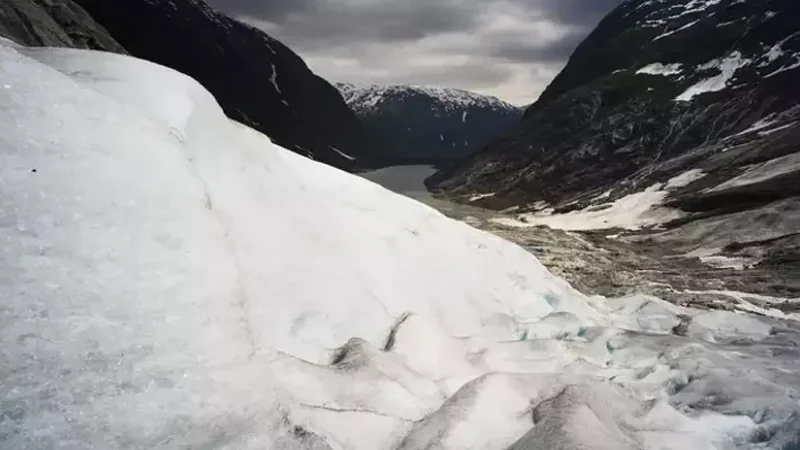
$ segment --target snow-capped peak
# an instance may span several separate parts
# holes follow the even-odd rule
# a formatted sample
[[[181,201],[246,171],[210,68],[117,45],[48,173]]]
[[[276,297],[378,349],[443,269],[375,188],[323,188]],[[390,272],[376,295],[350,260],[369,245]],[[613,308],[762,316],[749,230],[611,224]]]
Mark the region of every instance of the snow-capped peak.
[[[474,107],[510,110],[520,109],[520,107],[491,96],[479,94],[459,89],[433,86],[390,84],[383,85],[363,83],[340,82],[335,84],[348,104],[357,112],[363,114],[375,111],[382,102],[414,96],[422,96],[427,97],[434,101],[446,112],[459,111]]]

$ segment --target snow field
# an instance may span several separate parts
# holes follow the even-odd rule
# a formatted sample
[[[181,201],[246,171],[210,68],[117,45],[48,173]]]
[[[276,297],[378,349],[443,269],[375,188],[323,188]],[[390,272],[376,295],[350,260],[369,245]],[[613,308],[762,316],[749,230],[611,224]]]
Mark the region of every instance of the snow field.
[[[618,299],[585,296],[547,271],[532,255],[509,242],[448,219],[428,207],[389,192],[372,183],[285,151],[257,132],[229,121],[211,96],[191,79],[168,69],[122,56],[76,50],[15,48],[0,43],[0,75],[9,88],[0,90],[0,284],[0,443],[13,449],[78,448],[348,449],[641,448],[779,448],[789,445],[798,426],[796,328],[737,313],[692,311],[643,296]]]

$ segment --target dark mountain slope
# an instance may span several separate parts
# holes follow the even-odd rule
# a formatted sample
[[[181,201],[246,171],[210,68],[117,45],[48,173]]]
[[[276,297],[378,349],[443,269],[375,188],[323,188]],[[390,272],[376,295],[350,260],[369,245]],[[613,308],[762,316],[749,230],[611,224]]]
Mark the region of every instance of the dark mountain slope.
[[[230,117],[265,133],[280,145],[317,160],[348,170],[358,170],[379,165],[366,144],[366,137],[361,124],[344,102],[338,91],[326,81],[312,73],[301,58],[280,42],[257,29],[232,19],[214,10],[200,0],[77,0],[80,4],[122,44],[132,55],[164,65],[192,76],[212,92]]]
[[[673,177],[737,144],[766,138],[756,133],[734,136],[760,122],[791,127],[798,114],[794,108],[800,101],[800,2],[793,0],[628,0],[615,9],[577,49],[564,70],[554,80],[538,101],[526,111],[522,124],[515,132],[481,150],[457,169],[440,172],[427,181],[431,187],[455,198],[474,192],[496,192],[483,203],[488,207],[529,206],[537,201],[576,208],[587,203],[581,201],[613,188],[612,199]],[[745,170],[744,159],[750,164],[798,151],[799,137],[796,132],[770,136],[770,145],[751,143],[762,151],[743,153],[741,159],[717,158],[712,178],[721,183]]]
[[[10,39],[19,44],[33,46],[55,46],[96,49],[122,53],[126,52],[108,33],[104,28],[96,23],[85,10],[70,0],[3,0],[0,4],[0,35]]]
[[[522,116],[523,109],[492,97],[455,89],[405,85],[356,85],[348,83],[336,83],[338,88],[351,108],[364,124],[374,143],[375,148],[379,148],[391,164],[416,164],[449,165],[468,156],[488,143],[515,128]]]

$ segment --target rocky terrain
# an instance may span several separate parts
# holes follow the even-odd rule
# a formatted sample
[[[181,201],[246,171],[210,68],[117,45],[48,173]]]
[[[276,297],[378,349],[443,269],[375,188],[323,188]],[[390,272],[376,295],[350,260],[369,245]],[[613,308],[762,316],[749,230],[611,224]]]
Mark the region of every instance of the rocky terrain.
[[[523,109],[493,97],[481,95],[461,90],[426,86],[402,85],[360,85],[349,83],[336,83],[337,87],[341,92],[347,103],[364,124],[373,142],[390,165],[411,164],[429,164],[441,166],[448,166],[472,153],[516,127],[522,116]]]
[[[104,50],[119,53],[125,53],[124,48],[112,38],[104,28],[95,22],[83,8],[70,0],[55,1],[51,0],[4,0],[0,5],[0,35],[24,45],[39,46],[55,46]]]
[[[796,279],[800,273],[798,235],[800,223],[800,93],[796,81],[800,71],[800,4],[791,0],[747,1],[721,0],[632,0],[621,3],[576,50],[565,69],[557,76],[538,101],[527,109],[518,129],[486,147],[456,168],[441,171],[427,180],[427,184],[445,198],[515,214],[514,226],[547,226],[570,230],[651,229],[648,243],[665,244],[669,251],[709,260],[731,257],[779,276],[785,272]]]
[[[790,0],[773,0],[760,2],[725,0],[682,0],[668,1],[634,0],[625,2],[613,11],[577,49],[568,64],[533,105],[527,109],[521,125],[514,132],[485,148],[457,169],[442,172],[428,183],[433,187],[455,195],[466,190],[489,190],[515,204],[531,203],[543,200],[554,206],[613,188],[619,193],[664,180],[696,166],[698,162],[729,149],[748,137],[763,137],[764,132],[794,125],[800,91],[794,82],[800,68],[800,26],[796,20],[800,5]],[[762,150],[759,159],[775,158],[794,152],[796,143],[789,138],[770,153]],[[715,168],[721,179],[735,176],[741,167],[731,163]],[[756,126],[761,133],[742,133]]]

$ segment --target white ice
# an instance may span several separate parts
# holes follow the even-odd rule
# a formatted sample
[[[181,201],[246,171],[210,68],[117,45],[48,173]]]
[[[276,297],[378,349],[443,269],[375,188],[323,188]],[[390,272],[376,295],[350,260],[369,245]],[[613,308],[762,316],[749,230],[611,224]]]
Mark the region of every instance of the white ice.
[[[351,161],[355,161],[356,158],[350,155],[343,152],[336,147],[334,146],[330,146],[331,149],[338,154],[346,159],[350,160]]]
[[[482,199],[492,197],[496,195],[495,193],[486,193],[482,194],[476,194],[470,197],[468,201],[470,202],[474,202]]]
[[[74,50],[19,49],[0,44],[0,77],[13,88],[0,91],[0,445],[3,449],[368,449],[643,448],[682,449],[788,447],[798,426],[796,330],[783,323],[728,312],[709,313],[680,308],[647,296],[613,299],[584,296],[547,271],[531,254],[508,242],[449,219],[412,200],[391,193],[370,182],[283,150],[255,131],[229,121],[209,93],[192,80],[171,70],[123,56]],[[681,337],[670,332],[690,320]]]
[[[714,69],[719,71],[718,75],[703,80],[693,85],[675,99],[677,101],[690,101],[696,96],[706,93],[720,91],[728,87],[729,82],[732,80],[738,70],[751,62],[751,60],[744,58],[740,52],[736,51],[722,59],[714,60],[699,67],[702,70]]]
[[[743,270],[746,268],[751,268],[757,264],[761,260],[757,258],[737,257],[731,257],[719,255],[709,255],[707,256],[700,256],[700,261],[711,267],[723,269],[728,269]]]
[[[655,184],[642,191],[630,194],[613,202],[605,204],[603,208],[593,205],[582,210],[559,214],[552,214],[552,210],[541,211],[533,214],[520,215],[520,220],[500,217],[490,220],[501,225],[516,227],[547,226],[552,228],[575,231],[620,228],[632,230],[655,226],[680,218],[683,213],[678,210],[661,206],[670,191],[687,185],[705,176],[701,170],[693,169],[674,177],[663,184]],[[594,200],[601,200],[611,195],[610,191],[595,198]]]
[[[683,187],[687,186],[692,183],[696,181],[705,177],[707,175],[700,169],[691,169],[667,181],[664,188],[668,190],[672,190]]]
[[[521,221],[504,218],[496,218],[491,220],[502,225],[524,227],[544,225],[553,228],[573,231],[618,228],[634,230],[656,225],[681,217],[681,211],[658,207],[666,197],[667,192],[661,189],[661,184],[656,184],[642,191],[634,193],[610,203],[603,209],[599,209],[595,206],[590,206],[585,209],[561,214],[547,214],[540,213],[521,215]]]
[[[723,141],[736,137],[741,136],[758,131],[767,129],[771,127],[777,123],[776,115],[772,114],[757,121],[752,124],[751,126],[744,130],[723,139]]]
[[[653,63],[643,67],[641,69],[637,70],[636,74],[660,75],[664,75],[664,76],[680,74],[682,65],[678,63],[672,64]]]

